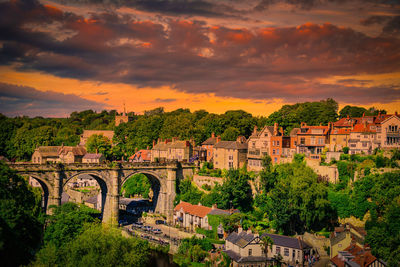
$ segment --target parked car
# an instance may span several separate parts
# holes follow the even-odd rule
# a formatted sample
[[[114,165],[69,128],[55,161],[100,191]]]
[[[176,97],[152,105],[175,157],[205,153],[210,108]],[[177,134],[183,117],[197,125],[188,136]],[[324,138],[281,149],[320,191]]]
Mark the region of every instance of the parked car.
[[[161,231],[163,230],[159,229],[156,228],[151,231],[155,234],[160,234],[163,232]]]
[[[152,231],[153,228],[150,226],[145,226],[142,228],[146,231]]]
[[[163,220],[157,220],[154,222],[158,225],[162,224],[166,224],[167,223]]]

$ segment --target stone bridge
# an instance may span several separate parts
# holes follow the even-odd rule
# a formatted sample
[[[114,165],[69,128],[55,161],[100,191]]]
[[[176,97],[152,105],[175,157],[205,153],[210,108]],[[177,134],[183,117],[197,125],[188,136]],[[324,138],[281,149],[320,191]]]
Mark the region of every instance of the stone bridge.
[[[119,214],[119,197],[120,189],[127,179],[133,175],[140,173],[146,175],[152,184],[153,189],[157,189],[158,193],[154,195],[153,200],[155,203],[155,211],[167,216],[167,221],[171,224],[173,217],[173,204],[176,194],[176,181],[192,175],[195,165],[187,164],[182,164],[177,162],[161,163],[124,163],[115,162],[107,164],[85,164],[81,163],[69,164],[53,163],[55,164],[39,164],[19,163],[9,164],[10,168],[16,170],[19,175],[32,177],[41,184],[44,194],[44,204],[45,208],[50,205],[61,206],[61,196],[67,183],[72,179],[81,175],[88,175],[94,178],[100,185],[102,196],[102,202],[103,222],[114,224],[118,224]]]

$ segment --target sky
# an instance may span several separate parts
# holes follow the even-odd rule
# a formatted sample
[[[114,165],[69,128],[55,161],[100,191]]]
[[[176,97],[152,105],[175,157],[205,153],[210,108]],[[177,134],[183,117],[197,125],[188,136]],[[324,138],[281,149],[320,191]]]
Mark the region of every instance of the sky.
[[[0,113],[11,116],[67,117],[72,111],[115,109],[122,112],[124,103],[127,110],[139,113],[162,106],[168,111],[180,108],[188,108],[193,111],[203,109],[215,113],[222,113],[228,110],[242,109],[255,115],[267,116],[285,104],[334,98],[341,108],[349,105],[386,109],[390,114],[400,110],[400,2],[396,0],[199,0],[57,0],[50,1],[18,0],[7,1],[0,0]]]

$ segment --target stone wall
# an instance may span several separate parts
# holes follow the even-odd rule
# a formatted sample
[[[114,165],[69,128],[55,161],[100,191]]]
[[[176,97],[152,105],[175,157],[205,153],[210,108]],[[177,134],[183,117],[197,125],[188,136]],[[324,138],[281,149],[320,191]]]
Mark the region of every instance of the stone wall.
[[[339,182],[339,176],[338,171],[336,166],[322,166],[318,165],[321,163],[317,160],[307,159],[305,159],[307,166],[308,166],[313,169],[316,173],[322,176],[327,178],[330,183],[336,183],[338,180]]]
[[[85,192],[80,192],[75,190],[69,189],[65,189],[66,193],[70,196],[70,200],[77,203],[82,203],[89,198],[95,195],[97,195],[99,194],[99,190],[92,190],[89,192],[83,193]]]
[[[214,187],[215,183],[222,184],[223,182],[223,178],[206,176],[194,175],[193,176],[193,181],[200,189],[202,186],[202,185],[206,184],[212,187]]]
[[[304,241],[310,245],[315,249],[317,249],[319,255],[322,256],[326,256],[328,255],[324,248],[324,247],[328,247],[330,246],[330,242],[329,238],[324,237],[319,235],[313,234],[307,232],[302,236]]]

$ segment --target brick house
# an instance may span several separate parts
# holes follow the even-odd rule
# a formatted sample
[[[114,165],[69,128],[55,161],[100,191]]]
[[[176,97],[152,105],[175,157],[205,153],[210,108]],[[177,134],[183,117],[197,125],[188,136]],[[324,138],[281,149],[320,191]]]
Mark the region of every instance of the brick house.
[[[248,145],[244,136],[239,136],[236,141],[221,141],[214,145],[213,152],[213,162],[214,168],[222,169],[241,168],[246,164],[247,160],[247,155]]]
[[[221,140],[220,136],[215,136],[214,131],[209,138],[204,141],[201,145],[202,149],[206,149],[206,161],[211,162],[213,162],[213,151],[214,145],[221,141]]]
[[[400,117],[396,112],[395,114],[385,118],[382,122],[380,122],[381,128],[380,126],[381,132],[381,147],[387,149],[397,148],[398,150],[400,147]]]
[[[348,142],[349,146],[349,154],[356,154],[361,153],[368,154],[372,154],[373,150],[380,147],[381,141],[378,137],[377,132],[377,127],[374,123],[370,123],[364,122],[365,123],[356,124],[350,132],[350,138]]]
[[[297,153],[301,153],[305,154],[307,158],[315,159],[319,159],[325,145],[329,143],[329,133],[330,131],[329,126],[308,126],[305,122],[301,123],[301,127],[297,133]]]

